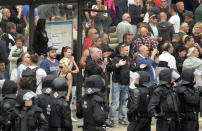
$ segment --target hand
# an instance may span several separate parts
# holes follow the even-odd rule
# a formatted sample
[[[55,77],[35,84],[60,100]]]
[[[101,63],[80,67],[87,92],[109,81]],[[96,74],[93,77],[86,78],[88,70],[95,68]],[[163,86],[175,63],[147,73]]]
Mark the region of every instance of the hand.
[[[126,61],[122,60],[120,60],[118,64],[120,65],[118,66],[122,66],[126,64]]]
[[[111,52],[106,52],[102,54],[103,59],[104,58],[108,57],[113,53]]]
[[[156,50],[155,48],[152,52],[152,55],[155,56],[158,52],[157,48]]]
[[[104,58],[103,63],[104,61],[105,66],[106,65],[110,62],[108,62],[108,58]]]
[[[200,47],[198,43],[194,43],[194,46],[198,48]]]
[[[142,64],[138,67],[140,67],[140,69],[144,69],[147,65],[146,64]]]
[[[68,100],[69,102],[70,98],[67,94],[66,99],[67,102]]]
[[[156,41],[159,39],[156,35],[153,39]]]
[[[143,18],[144,16],[143,12],[141,15],[140,13],[140,17]]]

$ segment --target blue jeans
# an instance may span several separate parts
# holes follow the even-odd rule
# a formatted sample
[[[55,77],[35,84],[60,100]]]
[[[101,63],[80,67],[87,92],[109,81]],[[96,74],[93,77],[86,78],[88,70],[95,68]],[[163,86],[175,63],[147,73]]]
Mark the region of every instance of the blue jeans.
[[[172,4],[172,0],[167,0],[169,6]]]
[[[132,29],[134,34],[134,37],[136,37],[137,31],[137,26],[136,25],[132,25]]]
[[[111,118],[115,118],[116,116],[116,109],[118,102],[119,104],[119,118],[120,122],[122,120],[124,120],[125,116],[125,108],[126,100],[128,92],[129,86],[127,85],[121,85],[117,83],[114,83],[113,81],[112,86],[111,102],[111,104],[109,116]]]

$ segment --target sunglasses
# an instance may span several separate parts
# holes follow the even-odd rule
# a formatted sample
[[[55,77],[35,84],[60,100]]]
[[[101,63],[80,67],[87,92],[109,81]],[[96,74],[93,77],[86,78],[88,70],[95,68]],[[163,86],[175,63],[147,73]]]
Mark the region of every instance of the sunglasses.
[[[166,3],[166,1],[161,1],[161,3]]]
[[[59,66],[60,69],[64,68],[62,67],[64,66]]]

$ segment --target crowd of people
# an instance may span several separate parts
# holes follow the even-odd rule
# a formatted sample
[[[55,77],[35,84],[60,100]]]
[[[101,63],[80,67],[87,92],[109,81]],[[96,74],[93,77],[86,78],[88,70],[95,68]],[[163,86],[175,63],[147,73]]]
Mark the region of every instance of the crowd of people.
[[[93,0],[89,2],[85,2],[84,8],[90,8],[94,10],[101,10],[106,12],[86,11],[83,12],[83,35],[84,39],[83,43],[82,56],[79,61],[75,61],[74,57],[78,52],[73,52],[72,47],[66,46],[62,47],[61,54],[57,54],[58,49],[54,46],[48,46],[49,39],[46,31],[47,21],[55,21],[58,16],[66,20],[75,17],[77,5],[72,4],[44,5],[35,8],[35,21],[34,34],[34,43],[29,43],[29,5],[18,5],[14,7],[7,6],[1,8],[0,39],[0,83],[2,98],[0,101],[0,129],[5,130],[17,130],[21,131],[34,130],[44,130],[55,131],[64,129],[68,131],[73,130],[72,122],[78,121],[72,112],[72,104],[76,96],[77,74],[83,70],[83,85],[84,95],[78,104],[76,115],[79,118],[84,118],[84,125],[81,127],[86,131],[103,131],[107,126],[112,127],[116,126],[116,112],[118,109],[118,123],[122,125],[128,125],[127,131],[151,131],[151,117],[157,118],[157,131],[175,131],[179,130],[188,131],[192,130],[199,131],[198,115],[202,110],[202,99],[200,98],[202,81],[202,0],[189,2],[185,1],[159,0]],[[118,44],[114,49],[110,48],[110,27],[116,27],[116,32],[118,40]],[[28,51],[32,46],[34,53],[30,54]],[[78,47],[74,43],[74,50]],[[126,118],[126,107],[128,109]]]

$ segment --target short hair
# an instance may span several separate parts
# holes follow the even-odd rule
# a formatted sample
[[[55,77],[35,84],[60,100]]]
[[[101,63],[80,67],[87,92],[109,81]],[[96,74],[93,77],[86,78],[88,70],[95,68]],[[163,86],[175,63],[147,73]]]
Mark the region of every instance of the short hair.
[[[176,3],[177,8],[180,4],[184,4],[184,2],[183,1],[180,1]]]
[[[190,47],[192,48],[189,48],[187,56],[189,56],[187,57],[193,56],[194,51],[199,50],[195,47]]]
[[[180,30],[181,29],[186,25],[184,24],[189,24],[186,22],[182,22],[180,26]]]
[[[95,41],[96,43],[99,38],[100,40],[100,36],[99,35],[97,36],[92,37],[91,44],[92,45],[94,45]]]
[[[130,33],[126,33],[123,35],[123,40],[124,40],[128,37],[126,36],[132,35]]]
[[[175,11],[176,12],[177,12],[177,8],[175,4],[172,4],[168,7],[171,9]]]
[[[148,1],[145,3],[150,5],[148,6],[155,7],[155,2],[151,1]]]
[[[137,24],[137,28],[140,29],[138,28],[144,27],[148,29],[149,26],[148,23],[144,22],[141,22]]]
[[[182,45],[180,45],[176,48],[176,52],[179,53],[179,52],[186,51],[186,47]]]
[[[31,62],[36,63],[37,64],[39,59],[38,55],[34,54],[33,53],[30,57]]]
[[[6,63],[6,61],[5,60],[0,58],[0,63]]]
[[[163,51],[168,51],[171,47],[172,44],[168,41],[166,41],[161,47]]]
[[[16,37],[16,41],[19,40],[23,41],[21,42],[24,43],[25,39],[25,38],[22,34],[18,34]]]
[[[202,23],[198,22],[194,25],[194,26],[192,30],[193,33],[195,33],[195,27],[199,25],[202,31]]]
[[[6,32],[10,32],[11,29],[16,28],[16,24],[12,22],[8,22],[6,25]]]
[[[180,35],[178,33],[174,33],[172,37],[173,38],[180,39]]]

